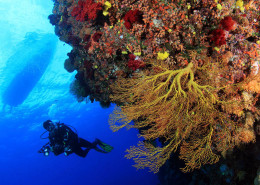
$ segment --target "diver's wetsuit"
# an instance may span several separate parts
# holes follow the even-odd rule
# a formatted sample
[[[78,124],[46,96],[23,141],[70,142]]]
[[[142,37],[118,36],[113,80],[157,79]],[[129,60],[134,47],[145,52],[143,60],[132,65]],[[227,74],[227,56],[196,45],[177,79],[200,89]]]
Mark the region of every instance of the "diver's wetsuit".
[[[81,138],[67,126],[65,124],[61,123],[56,123],[56,127],[49,133],[49,137],[51,149],[55,155],[58,155],[62,153],[66,152],[67,155],[74,153],[82,157],[86,157],[86,156],[90,149],[95,149],[98,143],[99,142],[95,141],[92,143]],[[80,147],[85,147],[86,149],[84,150]]]

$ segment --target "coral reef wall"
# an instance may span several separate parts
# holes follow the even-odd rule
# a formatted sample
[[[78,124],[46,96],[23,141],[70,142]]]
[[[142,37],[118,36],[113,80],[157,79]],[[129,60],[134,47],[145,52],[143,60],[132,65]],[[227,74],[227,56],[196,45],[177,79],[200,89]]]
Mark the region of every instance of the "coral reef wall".
[[[188,175],[191,184],[252,184],[257,174],[257,169],[260,164],[259,140],[260,130],[260,74],[259,70],[260,60],[260,2],[256,0],[146,0],[140,1],[132,0],[54,0],[53,14],[49,16],[51,24],[55,25],[55,33],[60,39],[73,47],[63,65],[68,72],[78,71],[71,86],[71,92],[77,97],[78,101],[86,101],[86,97],[93,101],[99,101],[102,107],[108,107],[111,102],[118,104],[109,120],[112,131],[116,131],[124,127],[138,129],[145,140],[130,148],[126,157],[134,160],[138,169],[147,168],[160,175],[162,184],[172,184],[176,179],[176,174],[186,172],[194,172]]]

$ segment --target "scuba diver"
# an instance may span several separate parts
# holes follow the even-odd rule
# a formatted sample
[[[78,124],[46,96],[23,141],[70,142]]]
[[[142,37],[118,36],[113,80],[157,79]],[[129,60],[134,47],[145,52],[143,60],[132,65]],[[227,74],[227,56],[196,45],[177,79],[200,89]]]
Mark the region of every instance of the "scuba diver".
[[[108,153],[112,151],[113,147],[97,139],[93,142],[92,143],[86,140],[79,137],[78,138],[78,134],[74,132],[71,128],[63,123],[57,122],[58,123],[53,122],[50,120],[45,120],[47,121],[43,122],[43,127],[47,130],[41,135],[41,139],[45,139],[49,138],[49,142],[44,145],[44,146],[37,152],[42,153],[46,156],[48,156],[51,150],[56,156],[62,154],[60,153],[64,153],[67,157],[70,154],[74,153],[79,156],[83,157],[87,157],[86,156],[91,149],[93,149],[99,152],[106,153]],[[49,132],[49,136],[46,138],[42,138],[42,135],[46,133],[47,132]],[[83,150],[82,147],[87,149]]]

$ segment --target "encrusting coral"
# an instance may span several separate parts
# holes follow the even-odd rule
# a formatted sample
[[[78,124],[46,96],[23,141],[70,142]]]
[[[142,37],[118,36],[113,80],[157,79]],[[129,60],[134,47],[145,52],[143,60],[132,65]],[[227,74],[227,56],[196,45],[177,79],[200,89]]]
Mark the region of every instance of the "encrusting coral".
[[[260,52],[259,15],[260,1],[250,0],[246,1],[238,0],[178,0],[174,1],[162,0],[144,0],[140,1],[132,0],[55,0],[55,6],[50,19],[51,23],[55,25],[55,32],[63,41],[73,46],[73,50],[68,54],[69,58],[65,63],[66,69],[70,72],[77,69],[76,81],[72,87],[78,100],[83,101],[88,95],[91,101],[96,100],[107,106],[110,102],[118,104],[110,118],[111,130],[116,131],[123,127],[139,129],[144,141],[129,149],[126,157],[135,159],[137,168],[148,167],[156,173],[175,151],[187,165],[181,169],[185,172],[200,168],[205,164],[212,164],[217,162],[221,156],[235,148],[250,143],[257,142],[256,121],[260,120],[259,101],[260,88],[259,73]],[[160,145],[154,145],[155,141],[159,141]]]

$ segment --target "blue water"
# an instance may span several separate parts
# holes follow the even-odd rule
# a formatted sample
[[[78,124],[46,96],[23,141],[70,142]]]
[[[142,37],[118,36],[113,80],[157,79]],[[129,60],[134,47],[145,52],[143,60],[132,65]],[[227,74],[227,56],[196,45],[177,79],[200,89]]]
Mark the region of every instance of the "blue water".
[[[74,78],[75,73],[69,73],[63,69],[64,60],[67,58],[66,54],[72,49],[67,45],[61,42],[58,43],[52,58],[44,72],[30,89],[29,94],[26,81],[31,78],[26,75],[19,76],[20,83],[17,89],[8,94],[8,98],[15,97],[26,89],[26,95],[19,103],[8,105],[8,101],[5,101],[3,95],[6,90],[19,74],[22,72],[31,76],[30,69],[24,71],[24,67],[27,65],[29,60],[26,51],[30,51],[32,58],[37,55],[41,46],[32,48],[24,43],[26,35],[31,32],[42,34],[53,34],[54,28],[49,23],[47,17],[51,12],[53,4],[51,0],[23,0],[22,2],[17,0],[0,0],[0,8],[1,12],[0,25],[2,32],[0,39],[0,133],[0,181],[1,185],[115,185],[157,185],[158,181],[156,175],[145,170],[137,170],[133,166],[133,161],[124,158],[125,150],[131,146],[138,143],[137,130],[123,130],[113,133],[110,129],[108,123],[108,118],[113,109],[113,106],[106,109],[101,108],[98,102],[90,103],[86,102],[78,103],[75,97],[69,93],[69,87]],[[74,154],[67,156],[62,154],[58,156],[51,155],[47,157],[36,152],[48,141],[40,138],[40,136],[44,131],[41,123],[48,119],[52,119],[59,120],[76,128],[80,137],[92,141],[98,138],[107,143],[111,144],[115,148],[112,152],[107,154],[99,153],[93,150],[90,151],[86,158],[79,157]],[[18,50],[24,51],[26,52],[17,52]],[[10,58],[14,59],[10,63]],[[36,63],[40,61],[36,59]]]

